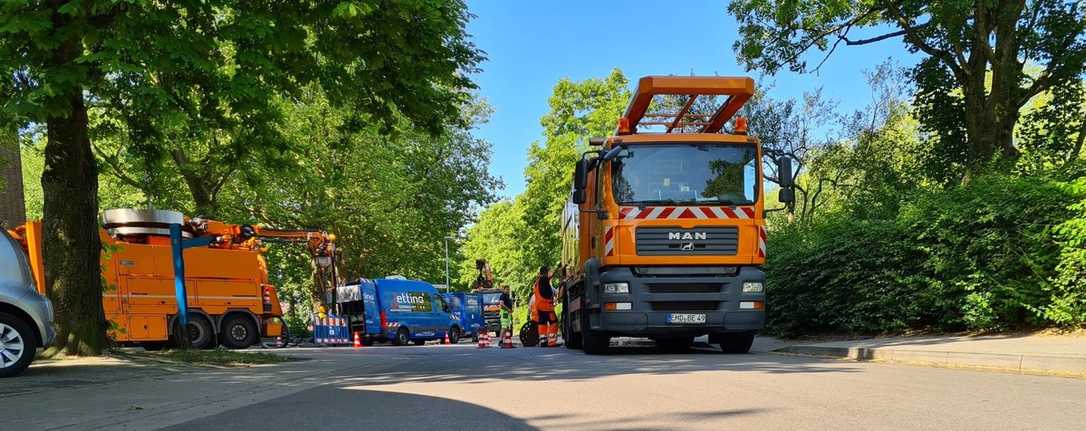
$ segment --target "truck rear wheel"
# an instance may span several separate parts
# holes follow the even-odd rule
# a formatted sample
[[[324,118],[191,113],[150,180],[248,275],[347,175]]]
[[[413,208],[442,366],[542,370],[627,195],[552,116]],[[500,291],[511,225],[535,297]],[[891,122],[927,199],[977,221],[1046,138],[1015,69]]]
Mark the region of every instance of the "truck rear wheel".
[[[460,329],[454,326],[449,329],[448,335],[449,343],[452,344],[459,344],[461,336]]]
[[[586,354],[593,355],[605,354],[609,352],[610,336],[592,330],[588,318],[589,316],[586,310],[581,312],[581,333],[583,350]]]
[[[193,349],[206,349],[214,347],[214,334],[210,322],[206,319],[200,316],[192,316],[189,321],[187,326],[188,336]]]
[[[244,349],[256,343],[260,337],[256,326],[252,319],[245,315],[240,314],[236,314],[226,318],[223,322],[220,338],[222,345],[231,349]]]

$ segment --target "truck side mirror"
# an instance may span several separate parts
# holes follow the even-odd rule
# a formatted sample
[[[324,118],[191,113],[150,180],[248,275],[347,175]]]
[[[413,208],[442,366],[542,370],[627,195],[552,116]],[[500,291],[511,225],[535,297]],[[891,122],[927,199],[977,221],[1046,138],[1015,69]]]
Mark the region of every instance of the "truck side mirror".
[[[583,189],[575,189],[572,193],[572,199],[573,203],[578,204],[582,204],[586,202],[586,191]]]
[[[583,191],[587,186],[587,175],[590,168],[590,162],[588,159],[582,158],[576,164],[574,175],[574,189]]]
[[[791,159],[787,156],[782,156],[777,160],[778,170],[778,183],[781,188],[789,188],[794,186],[792,179],[792,168]]]
[[[795,202],[795,195],[794,184],[792,176],[792,168],[791,159],[787,156],[782,156],[777,160],[778,166],[777,170],[778,176],[778,183],[780,187],[778,195],[778,201],[782,203],[791,203]]]

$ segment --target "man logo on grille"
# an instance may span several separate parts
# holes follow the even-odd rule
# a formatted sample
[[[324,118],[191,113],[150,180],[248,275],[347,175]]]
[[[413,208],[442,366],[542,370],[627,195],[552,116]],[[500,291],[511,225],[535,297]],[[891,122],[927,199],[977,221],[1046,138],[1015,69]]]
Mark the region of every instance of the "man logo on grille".
[[[707,233],[703,232],[668,232],[668,240],[707,240]]]

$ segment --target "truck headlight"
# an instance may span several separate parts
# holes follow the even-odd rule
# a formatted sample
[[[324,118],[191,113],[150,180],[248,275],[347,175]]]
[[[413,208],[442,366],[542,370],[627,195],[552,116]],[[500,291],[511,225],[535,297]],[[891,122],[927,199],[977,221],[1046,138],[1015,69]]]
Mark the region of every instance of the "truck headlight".
[[[616,283],[604,283],[604,293],[609,293],[613,294],[617,293],[622,294],[629,294],[629,288],[628,283],[624,282],[618,282]]]
[[[742,293],[762,293],[764,290],[764,286],[762,282],[744,282],[742,286]]]

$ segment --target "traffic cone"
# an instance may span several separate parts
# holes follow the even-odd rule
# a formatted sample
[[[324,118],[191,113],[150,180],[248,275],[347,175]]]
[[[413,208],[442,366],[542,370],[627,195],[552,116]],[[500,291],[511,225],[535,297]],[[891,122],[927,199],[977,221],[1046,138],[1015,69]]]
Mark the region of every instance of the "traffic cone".
[[[489,348],[490,340],[489,331],[484,331],[480,333],[478,343],[478,348]]]
[[[276,339],[276,346],[281,347],[286,347],[284,342],[282,336],[277,336]]]
[[[504,329],[502,332],[502,341],[501,348],[506,349],[510,348],[514,348],[513,342],[512,340],[511,329]]]
[[[361,339],[359,331],[354,331],[353,338],[353,348],[357,349],[362,347]]]
[[[445,345],[451,344],[450,341],[448,334],[448,331],[446,331],[444,338],[443,344],[447,344]]]

